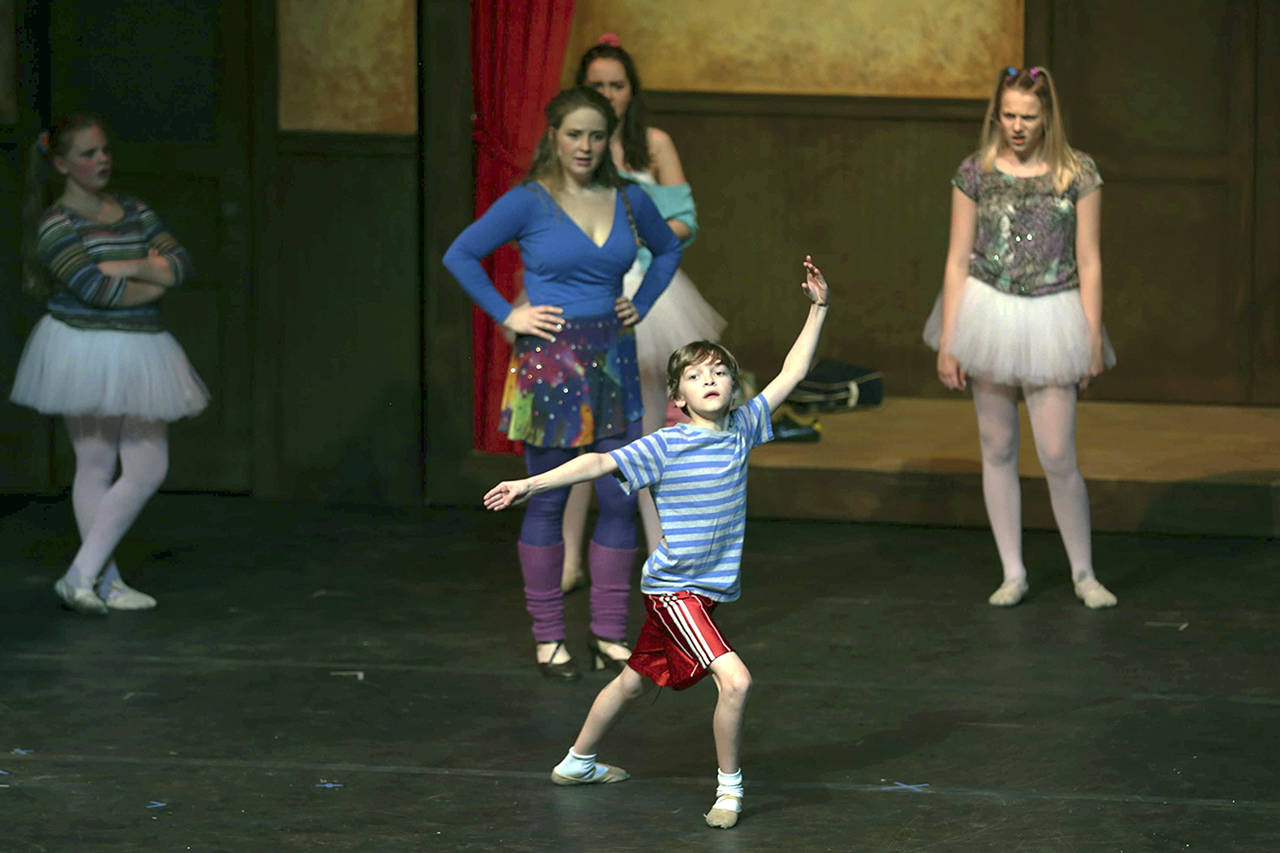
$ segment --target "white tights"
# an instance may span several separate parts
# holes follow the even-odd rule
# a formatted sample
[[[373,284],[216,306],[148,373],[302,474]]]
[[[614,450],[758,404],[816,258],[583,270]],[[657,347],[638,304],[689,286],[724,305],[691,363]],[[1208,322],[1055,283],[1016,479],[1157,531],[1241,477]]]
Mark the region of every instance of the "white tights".
[[[1077,390],[1072,386],[1023,387],[1039,459],[1046,475],[1053,513],[1069,560],[1074,583],[1093,578],[1090,517],[1086,486],[1077,462],[1074,437]],[[1017,403],[1018,387],[971,379],[980,438],[983,467],[983,495],[1006,581],[1025,580],[1021,541],[1021,503],[1018,470],[1019,427]]]
[[[146,420],[125,416],[67,416],[66,422],[76,461],[72,492],[73,508],[82,543],[66,576],[69,583],[80,588],[119,579],[119,570],[112,555],[115,549],[144,506],[165,479],[168,464],[167,423],[159,420]],[[116,476],[118,462],[120,473]]]

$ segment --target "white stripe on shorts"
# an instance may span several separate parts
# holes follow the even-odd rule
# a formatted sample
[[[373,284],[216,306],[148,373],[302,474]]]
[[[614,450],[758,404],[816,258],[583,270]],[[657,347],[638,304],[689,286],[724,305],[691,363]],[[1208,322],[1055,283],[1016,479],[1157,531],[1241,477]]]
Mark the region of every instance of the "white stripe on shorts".
[[[687,609],[685,601],[672,595],[665,609],[670,615],[671,622],[668,626],[672,631],[673,635],[678,635],[683,639],[686,650],[692,652],[694,656],[702,666],[709,666],[713,659],[711,649],[705,640],[698,632],[695,624]]]

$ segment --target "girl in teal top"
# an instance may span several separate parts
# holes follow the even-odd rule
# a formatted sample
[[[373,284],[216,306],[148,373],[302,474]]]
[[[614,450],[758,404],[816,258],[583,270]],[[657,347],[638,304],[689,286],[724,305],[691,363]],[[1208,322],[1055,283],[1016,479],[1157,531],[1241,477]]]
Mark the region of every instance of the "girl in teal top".
[[[641,83],[632,58],[620,45],[617,36],[608,33],[582,56],[575,82],[601,92],[609,101],[620,121],[610,140],[611,156],[621,175],[638,183],[652,199],[660,214],[686,247],[698,232],[696,207],[675,146],[669,134],[647,123]],[[667,424],[666,361],[673,351],[695,340],[719,340],[726,321],[707,303],[688,276],[678,269],[644,321],[636,326],[636,348],[644,407],[643,428],[646,434]],[[565,516],[565,570],[562,585],[567,591],[583,584],[583,532],[591,492],[581,485],[573,490]],[[649,552],[655,550],[662,536],[656,510],[647,489],[639,493],[638,503]],[[638,290],[652,255],[642,246],[635,263],[624,279],[624,293],[629,297]]]

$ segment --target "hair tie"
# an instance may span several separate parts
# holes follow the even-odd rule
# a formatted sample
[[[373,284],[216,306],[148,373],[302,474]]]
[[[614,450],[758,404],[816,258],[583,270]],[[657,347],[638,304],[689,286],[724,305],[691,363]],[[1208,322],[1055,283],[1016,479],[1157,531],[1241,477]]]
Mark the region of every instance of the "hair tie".
[[[1006,68],[1005,75],[1007,77],[1014,77],[1018,75],[1019,71],[1016,67],[1011,65]]]
[[[613,33],[606,33],[599,38],[596,44],[599,46],[606,45],[611,47],[620,48],[621,46],[621,42],[619,36]]]
[[[50,136],[48,131],[42,129],[38,134],[36,140],[37,147],[41,154],[49,154]]]
[[[1043,70],[1040,66],[1034,66],[1028,69],[1028,73],[1031,78],[1034,82]]]

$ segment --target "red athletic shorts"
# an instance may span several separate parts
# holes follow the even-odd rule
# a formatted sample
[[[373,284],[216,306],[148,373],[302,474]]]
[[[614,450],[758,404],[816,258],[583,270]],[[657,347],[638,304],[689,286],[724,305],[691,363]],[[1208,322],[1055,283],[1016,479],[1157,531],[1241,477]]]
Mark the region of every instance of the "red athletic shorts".
[[[683,590],[675,592],[644,596],[647,617],[627,666],[659,685],[681,690],[690,687],[706,675],[711,662],[732,650],[713,621],[712,612],[718,603],[705,596]]]

